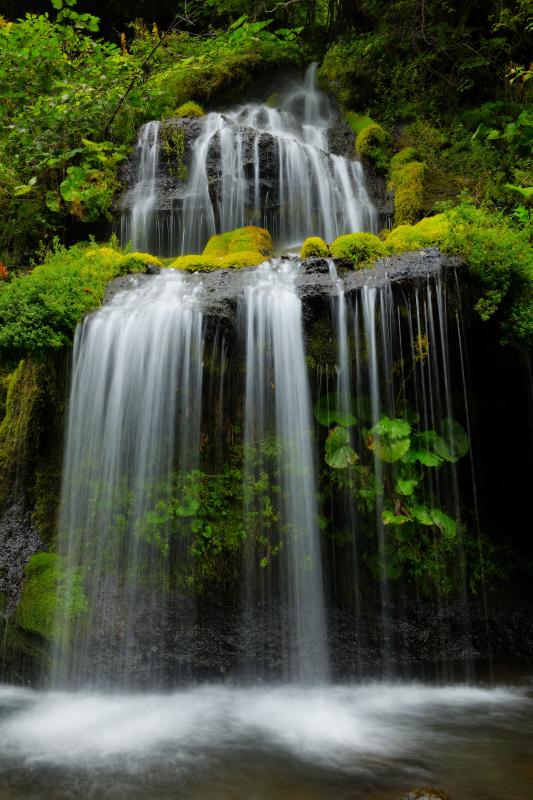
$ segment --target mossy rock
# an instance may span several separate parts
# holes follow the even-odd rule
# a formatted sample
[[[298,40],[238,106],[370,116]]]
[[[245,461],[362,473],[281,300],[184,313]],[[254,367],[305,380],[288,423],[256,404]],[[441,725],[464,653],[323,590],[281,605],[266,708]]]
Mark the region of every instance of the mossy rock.
[[[391,161],[389,186],[394,192],[395,221],[397,225],[406,224],[413,224],[423,216],[426,207],[425,198],[425,189],[428,172],[427,166],[422,162],[414,160],[410,160],[416,153],[413,148],[406,148],[395,156]]]
[[[158,258],[148,253],[133,252],[124,256],[124,260],[122,266],[123,274],[126,274],[138,272],[150,272],[162,268],[164,263]]]
[[[402,149],[391,158],[389,172],[390,181],[394,183],[400,179],[401,175],[401,171],[406,164],[419,160],[417,150],[413,147],[408,146]]]
[[[204,116],[205,112],[201,106],[197,103],[193,101],[187,101],[179,106],[174,112],[172,116],[178,118],[199,118]]]
[[[439,214],[430,217],[426,217],[414,225],[401,225],[394,228],[386,235],[385,244],[386,251],[391,254],[412,251],[442,245],[449,232],[449,223],[445,214]]]
[[[309,237],[304,241],[300,255],[301,259],[316,258],[327,258],[330,254],[328,246],[320,237]]]
[[[58,554],[42,552],[32,556],[25,568],[25,579],[20,600],[15,613],[15,621],[23,629],[52,641],[58,634],[65,633],[65,624],[76,616],[86,613],[88,605],[82,588],[79,570],[66,570]]]
[[[356,137],[356,150],[359,156],[367,161],[378,169],[384,171],[388,170],[392,149],[392,137],[383,127],[378,124],[374,123],[363,128]]]
[[[386,254],[386,249],[384,244],[381,239],[373,234],[367,233],[356,233],[339,236],[330,246],[330,251],[333,258],[348,262],[356,269],[359,269],[372,267],[377,259]]]
[[[216,234],[210,238],[202,254],[181,256],[170,264],[171,268],[189,271],[207,271],[219,269],[250,267],[259,265],[272,255],[272,242],[269,232],[265,229],[255,226],[248,226],[221,234]]]
[[[353,111],[347,111],[345,114],[345,118],[348,124],[356,135],[358,135],[366,128],[372,125],[376,125],[375,121],[367,115],[359,114]]]

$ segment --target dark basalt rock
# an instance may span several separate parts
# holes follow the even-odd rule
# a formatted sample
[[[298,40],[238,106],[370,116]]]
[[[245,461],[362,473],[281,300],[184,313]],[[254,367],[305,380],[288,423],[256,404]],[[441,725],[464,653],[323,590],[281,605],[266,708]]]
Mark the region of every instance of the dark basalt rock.
[[[24,569],[28,561],[33,554],[44,549],[44,544],[36,528],[32,525],[30,512],[21,504],[15,503],[4,512],[0,518],[0,593],[6,597],[6,606],[3,613],[9,613],[14,609],[18,601],[24,576]]]

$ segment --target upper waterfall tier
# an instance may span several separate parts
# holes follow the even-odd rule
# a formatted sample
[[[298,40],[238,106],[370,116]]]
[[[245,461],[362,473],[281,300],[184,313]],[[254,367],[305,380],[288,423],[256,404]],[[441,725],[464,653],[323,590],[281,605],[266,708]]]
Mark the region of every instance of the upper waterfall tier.
[[[338,114],[328,98],[315,85],[316,65],[307,70],[304,82],[276,99],[276,108],[266,104],[247,104],[223,113],[212,112],[199,119],[171,119],[160,123],[150,122],[140,130],[136,152],[136,170],[132,185],[123,197],[122,241],[131,240],[134,248],[164,255],[201,252],[211,235],[249,224],[256,224],[270,229],[278,250],[299,246],[308,235],[320,235],[329,242],[342,233],[377,229],[377,214],[367,191],[362,165],[334,152],[333,135],[339,124]]]

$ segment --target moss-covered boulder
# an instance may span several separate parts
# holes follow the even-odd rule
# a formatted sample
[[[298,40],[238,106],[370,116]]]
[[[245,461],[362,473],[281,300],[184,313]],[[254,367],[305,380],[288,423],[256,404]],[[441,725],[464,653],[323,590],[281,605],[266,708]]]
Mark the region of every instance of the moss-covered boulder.
[[[178,118],[198,118],[203,117],[205,113],[202,107],[197,103],[193,101],[187,101],[176,108],[172,116]]]
[[[392,149],[392,137],[383,127],[375,123],[363,127],[356,137],[356,150],[359,156],[378,169],[384,171],[388,170]]]
[[[389,187],[394,193],[395,221],[397,225],[413,224],[423,216],[426,204],[425,197],[426,180],[428,173],[427,166],[417,159],[417,153],[414,147],[408,147],[403,149],[391,159],[389,174]]]
[[[349,263],[356,269],[368,268],[373,266],[375,261],[386,253],[385,245],[379,237],[369,233],[356,233],[339,236],[330,246],[331,257]]]
[[[330,256],[328,245],[319,237],[309,237],[304,241],[301,251],[300,256],[302,259],[315,258],[326,258]]]
[[[49,640],[64,632],[64,627],[74,617],[84,614],[87,610],[87,601],[82,588],[79,570],[67,570],[57,554],[42,552],[34,555],[28,562],[25,572],[26,578],[15,616],[16,623],[23,629]]]
[[[400,225],[391,230],[386,236],[385,243],[385,249],[390,254],[412,251],[442,245],[449,231],[449,222],[445,214],[440,214],[425,218],[414,225]]]
[[[189,271],[206,271],[229,268],[239,268],[256,266],[272,256],[272,242],[270,234],[266,229],[255,226],[248,226],[212,236],[209,240],[201,255],[188,255],[179,257],[170,264],[171,268]]]

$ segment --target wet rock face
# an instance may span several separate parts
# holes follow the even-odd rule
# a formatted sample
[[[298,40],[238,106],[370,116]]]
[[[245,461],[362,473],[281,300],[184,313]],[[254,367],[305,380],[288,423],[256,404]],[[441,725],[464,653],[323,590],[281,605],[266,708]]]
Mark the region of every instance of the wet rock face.
[[[449,796],[443,792],[436,789],[429,788],[411,791],[410,791],[402,795],[399,800],[452,800]]]
[[[45,548],[38,532],[31,522],[31,514],[20,504],[14,504],[0,516],[0,593],[5,596],[6,602],[5,613],[11,612],[15,607],[19,598],[24,576],[24,569],[28,561],[33,554]]]

